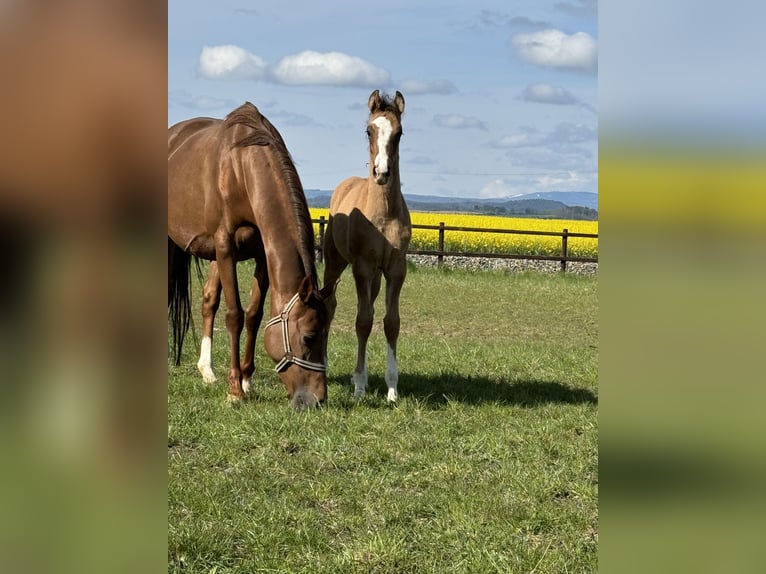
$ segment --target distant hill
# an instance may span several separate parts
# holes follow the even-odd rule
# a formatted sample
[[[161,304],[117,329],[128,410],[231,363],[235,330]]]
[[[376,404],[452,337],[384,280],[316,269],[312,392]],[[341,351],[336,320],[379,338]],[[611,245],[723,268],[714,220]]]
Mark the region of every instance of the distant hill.
[[[589,208],[594,210],[598,210],[598,194],[593,192],[567,192],[554,191],[550,192],[538,192],[507,198],[512,200],[543,199],[558,201],[569,206],[580,206]]]
[[[405,194],[405,198],[410,209],[414,211],[437,212],[458,212],[528,217],[588,220],[598,220],[598,194],[589,192],[541,192],[506,198],[495,198],[487,199]],[[332,191],[314,189],[305,191],[309,207],[328,207]]]

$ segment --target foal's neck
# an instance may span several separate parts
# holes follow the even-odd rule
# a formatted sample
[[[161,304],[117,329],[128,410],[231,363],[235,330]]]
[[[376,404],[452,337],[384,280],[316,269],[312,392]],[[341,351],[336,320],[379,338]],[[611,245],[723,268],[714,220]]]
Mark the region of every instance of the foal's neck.
[[[368,176],[368,189],[367,200],[368,206],[378,213],[385,213],[393,215],[398,214],[402,209],[404,202],[401,187],[398,165],[392,167],[389,178],[387,183],[383,185],[377,184],[372,173]]]

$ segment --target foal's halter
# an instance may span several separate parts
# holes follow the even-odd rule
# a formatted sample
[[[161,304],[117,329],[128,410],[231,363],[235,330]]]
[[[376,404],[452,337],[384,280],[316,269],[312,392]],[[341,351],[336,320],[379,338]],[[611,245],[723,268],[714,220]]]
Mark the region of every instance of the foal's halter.
[[[291,362],[305,369],[322,372],[326,372],[326,365],[323,363],[318,363],[305,360],[293,354],[289,340],[288,325],[288,316],[292,308],[299,299],[299,294],[296,293],[284,308],[282,312],[267,322],[265,326],[264,330],[269,327],[281,323],[282,329],[282,336],[285,352],[282,358],[275,367],[275,371],[279,373],[285,369]]]

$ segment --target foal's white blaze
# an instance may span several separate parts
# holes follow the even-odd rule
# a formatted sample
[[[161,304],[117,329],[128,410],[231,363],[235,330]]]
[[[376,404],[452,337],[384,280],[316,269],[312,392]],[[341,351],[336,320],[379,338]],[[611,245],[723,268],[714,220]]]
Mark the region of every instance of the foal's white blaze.
[[[371,122],[377,127],[377,140],[378,152],[375,158],[374,163],[376,174],[384,174],[388,172],[388,163],[387,146],[393,132],[393,127],[390,121],[385,116],[380,116]]]
[[[212,339],[207,336],[203,336],[201,343],[201,348],[200,357],[197,366],[203,377],[204,383],[213,383],[217,380],[212,369]]]
[[[396,357],[395,353],[392,347],[388,344],[387,349],[387,366],[385,378],[388,388],[387,400],[390,402],[396,401],[398,398],[397,392],[398,376],[398,371]]]

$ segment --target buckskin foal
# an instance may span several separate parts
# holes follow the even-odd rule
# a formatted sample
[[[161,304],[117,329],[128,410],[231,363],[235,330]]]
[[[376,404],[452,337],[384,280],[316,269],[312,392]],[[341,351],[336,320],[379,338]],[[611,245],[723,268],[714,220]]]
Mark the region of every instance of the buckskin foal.
[[[405,106],[404,98],[398,90],[393,100],[375,90],[368,99],[369,116],[367,126],[369,142],[369,174],[367,178],[353,177],[345,180],[336,188],[331,199],[329,221],[325,236],[324,251],[325,263],[324,286],[334,286],[348,264],[352,266],[358,301],[356,324],[358,344],[356,365],[352,378],[355,397],[363,396],[367,389],[368,375],[366,363],[366,346],[373,325],[374,303],[381,287],[381,274],[386,280],[384,329],[387,342],[387,363],[385,379],[388,388],[387,401],[397,401],[398,370],[396,356],[397,341],[400,328],[399,303],[400,292],[406,276],[406,254],[411,238],[411,224],[409,212],[401,191],[399,167],[399,144],[402,133],[401,119]],[[336,308],[334,292],[327,301],[331,322]]]
[[[173,326],[174,349],[177,363],[190,318],[189,281],[191,255],[214,262],[227,306],[226,321],[231,351],[228,400],[238,401],[243,398],[254,371],[254,342],[263,314],[265,295],[271,286],[271,319],[265,326],[264,342],[295,408],[299,409],[324,403],[327,391],[324,356],[329,318],[325,303],[326,294],[318,289],[311,221],[300,180],[282,138],[273,125],[249,102],[230,113],[225,120],[196,118],[171,126],[168,136],[168,221],[169,313]],[[250,305],[245,316],[240,302],[235,262],[251,258],[257,262]],[[240,364],[239,342],[244,324],[248,332],[244,361]]]

